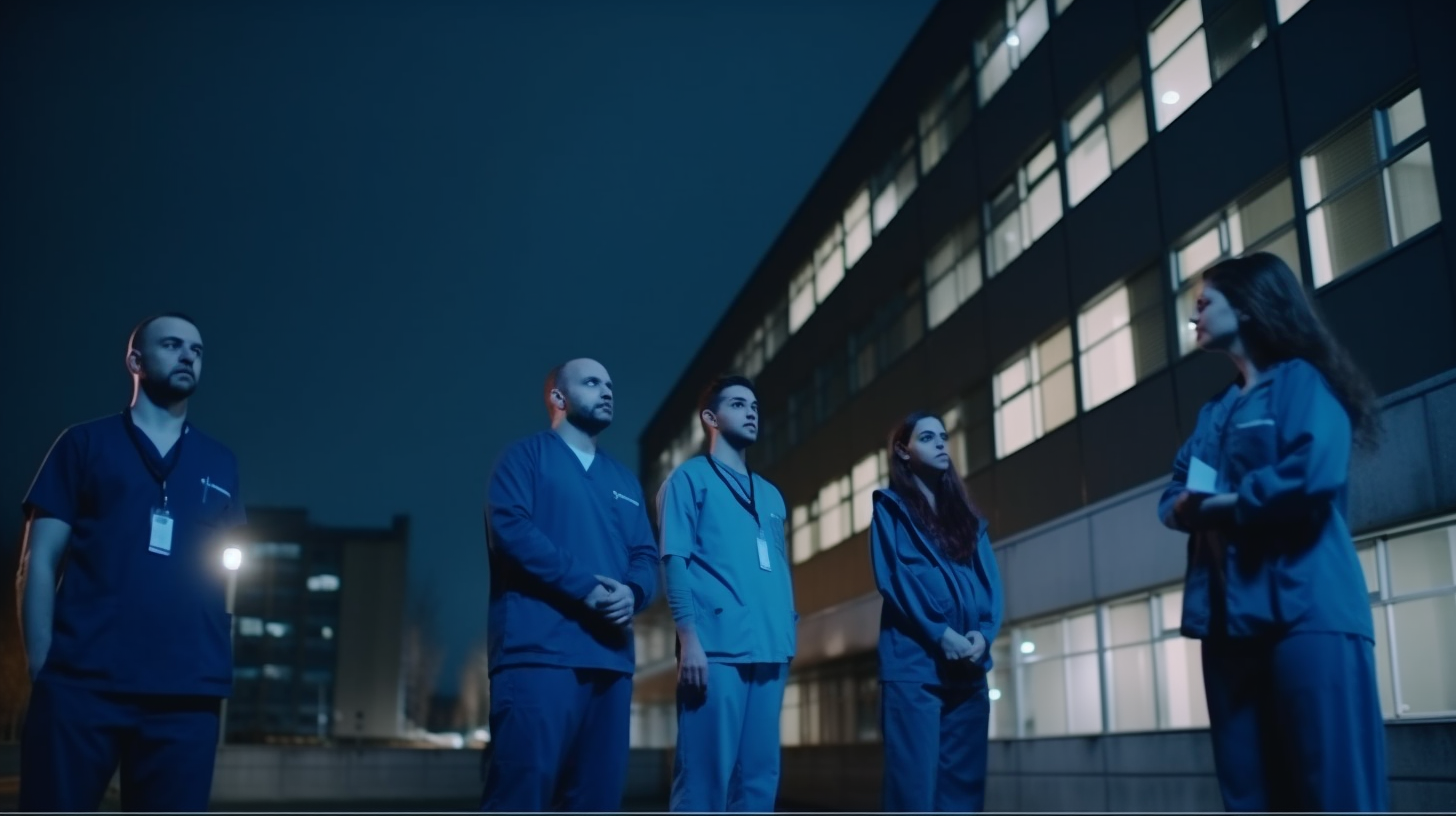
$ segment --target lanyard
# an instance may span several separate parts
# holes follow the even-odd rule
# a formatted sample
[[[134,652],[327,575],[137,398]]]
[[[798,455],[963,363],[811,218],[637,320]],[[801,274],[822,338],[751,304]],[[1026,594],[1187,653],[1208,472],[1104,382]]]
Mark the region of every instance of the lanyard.
[[[166,457],[161,457],[160,465],[154,460],[142,438],[140,430],[136,427],[129,409],[124,414],[126,429],[144,465],[161,489],[162,507],[166,508],[168,504],[166,482],[180,460],[181,447],[186,436],[186,428],[185,423],[181,433]]]
[[[754,517],[756,523],[761,524],[756,508],[755,489],[751,468],[748,472],[748,494],[746,499],[734,485],[734,481],[726,477],[711,454],[707,454],[707,459],[714,472],[728,489],[735,499],[748,513]]]

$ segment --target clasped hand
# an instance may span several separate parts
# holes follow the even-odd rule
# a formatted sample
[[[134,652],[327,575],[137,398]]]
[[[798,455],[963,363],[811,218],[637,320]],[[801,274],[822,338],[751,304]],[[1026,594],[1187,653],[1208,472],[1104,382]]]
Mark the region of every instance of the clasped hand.
[[[603,618],[614,625],[621,626],[628,625],[631,621],[635,600],[633,592],[629,586],[610,577],[602,575],[594,576],[600,583],[582,600],[588,608],[602,615]]]
[[[979,661],[986,651],[986,640],[980,631],[972,630],[963,636],[947,626],[940,639],[940,645],[947,659],[952,661],[967,660],[974,662]]]

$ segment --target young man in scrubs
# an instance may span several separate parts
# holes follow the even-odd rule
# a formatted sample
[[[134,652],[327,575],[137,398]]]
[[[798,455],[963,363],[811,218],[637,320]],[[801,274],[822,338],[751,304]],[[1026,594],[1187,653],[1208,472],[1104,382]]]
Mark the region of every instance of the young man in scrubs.
[[[22,738],[20,811],[96,811],[119,764],[123,809],[150,811],[205,811],[208,807],[218,734],[220,702],[231,690],[232,658],[223,556],[229,530],[245,522],[236,459],[231,451],[187,422],[188,404],[202,374],[203,344],[196,323],[180,313],[144,320],[132,333],[124,362],[135,383],[132,403],[126,411],[67,428],[53,445],[22,504],[26,519],[19,577],[23,634],[33,687]]]
[[[718,379],[705,391],[698,409],[709,440],[709,454],[684,461],[666,480],[659,495],[661,546],[669,602],[677,628],[679,644],[678,738],[670,806],[673,811],[773,811],[780,774],[780,710],[790,662],[795,653],[796,621],[785,541],[785,503],[776,487],[749,469],[744,455],[758,435],[758,403],[751,381],[737,376]]]
[[[574,359],[552,370],[546,381],[546,401],[552,427],[512,444],[503,454],[490,478],[486,516],[490,566],[489,637],[491,758],[481,808],[487,811],[614,811],[620,807],[627,769],[634,646],[631,619],[653,600],[658,573],[656,549],[636,475],[597,447],[597,437],[614,419],[613,385],[606,369],[594,359]]]

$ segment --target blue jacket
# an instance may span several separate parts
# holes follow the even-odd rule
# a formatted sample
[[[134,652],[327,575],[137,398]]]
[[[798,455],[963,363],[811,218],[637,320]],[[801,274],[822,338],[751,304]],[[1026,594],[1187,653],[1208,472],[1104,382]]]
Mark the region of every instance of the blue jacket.
[[[885,489],[873,493],[874,509],[870,540],[872,564],[877,587],[883,598],[878,650],[881,680],[935,683],[952,682],[957,675],[941,650],[940,637],[947,627],[962,634],[974,629],[980,631],[988,643],[985,653],[977,663],[983,672],[992,668],[991,647],[1001,627],[1003,608],[1001,582],[990,541],[983,524],[974,559],[968,565],[951,561],[934,541],[916,527],[909,509],[893,490]]]
[[[1191,638],[1269,636],[1315,631],[1357,634],[1373,640],[1372,619],[1365,581],[1346,521],[1348,472],[1353,430],[1347,413],[1317,369],[1300,358],[1273,365],[1247,394],[1236,384],[1201,409],[1194,433],[1177,452],[1172,478],[1159,503],[1160,520],[1172,529],[1190,532],[1181,632]],[[1181,527],[1172,514],[1177,497],[1185,491],[1190,459],[1195,456],[1216,470],[1219,491],[1238,495],[1231,519],[1214,529],[1191,531]]]

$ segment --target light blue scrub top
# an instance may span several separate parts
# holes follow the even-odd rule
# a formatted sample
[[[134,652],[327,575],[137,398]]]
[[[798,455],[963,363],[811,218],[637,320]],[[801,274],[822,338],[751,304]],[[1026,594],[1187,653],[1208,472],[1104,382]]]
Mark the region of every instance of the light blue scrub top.
[[[694,627],[710,663],[781,663],[793,658],[796,646],[796,619],[785,536],[786,505],[779,491],[762,476],[752,475],[757,522],[714,471],[706,456],[696,456],[681,464],[664,483],[658,497],[662,557],[679,556],[686,560],[693,604]],[[747,499],[748,477],[719,462],[718,469],[743,499]],[[769,570],[761,569],[757,541],[761,531],[767,546]]]

